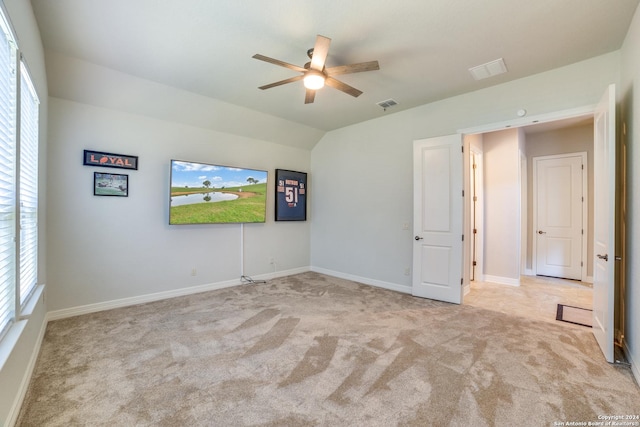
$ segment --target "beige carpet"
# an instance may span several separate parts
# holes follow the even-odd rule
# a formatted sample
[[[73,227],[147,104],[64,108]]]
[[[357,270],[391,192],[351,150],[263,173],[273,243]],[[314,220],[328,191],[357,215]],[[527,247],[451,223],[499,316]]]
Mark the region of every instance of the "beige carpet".
[[[18,424],[24,426],[390,426],[493,426],[551,426],[554,422],[597,421],[599,415],[640,414],[640,392],[627,368],[609,366],[604,360],[590,331],[524,319],[468,306],[458,306],[426,300],[313,273],[305,273],[255,285],[248,285],[50,322]]]

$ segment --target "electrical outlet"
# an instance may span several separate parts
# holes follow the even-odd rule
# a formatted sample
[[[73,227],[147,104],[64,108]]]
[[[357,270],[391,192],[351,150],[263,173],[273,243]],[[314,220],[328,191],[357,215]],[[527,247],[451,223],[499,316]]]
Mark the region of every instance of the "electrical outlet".
[[[408,266],[406,269],[405,267],[404,273],[406,276],[410,275],[411,271],[411,270]]]
[[[274,257],[270,257],[269,260],[269,264],[273,265],[274,263],[275,265],[275,261]]]
[[[193,267],[191,271],[191,276],[195,276],[197,275],[197,271],[195,267]]]
[[[409,230],[409,224],[410,223],[406,222],[404,223],[403,224],[402,229],[405,230]]]

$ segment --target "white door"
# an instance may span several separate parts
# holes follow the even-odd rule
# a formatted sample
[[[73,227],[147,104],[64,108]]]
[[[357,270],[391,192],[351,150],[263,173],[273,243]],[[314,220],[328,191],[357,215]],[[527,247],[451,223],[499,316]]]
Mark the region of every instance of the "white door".
[[[598,105],[594,118],[594,276],[593,299],[593,333],[608,363],[614,361],[614,269],[615,255],[613,251],[615,240],[615,163],[616,159],[615,140],[615,85],[611,84]]]
[[[460,304],[462,300],[463,288],[462,284],[463,270],[463,231],[463,163],[461,134],[414,141],[414,224],[413,273],[412,294],[416,296]]]
[[[533,159],[535,178],[535,220],[536,274],[578,280],[582,280],[583,262],[583,216],[585,212],[584,191],[586,184],[584,166],[586,162],[586,152],[569,155],[537,157]]]

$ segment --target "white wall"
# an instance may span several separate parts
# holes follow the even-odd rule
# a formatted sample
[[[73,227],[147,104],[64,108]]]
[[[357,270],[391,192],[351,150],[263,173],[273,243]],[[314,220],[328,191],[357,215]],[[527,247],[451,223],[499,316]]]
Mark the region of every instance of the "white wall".
[[[241,273],[241,225],[169,226],[168,221],[170,158],[266,170],[269,174],[266,223],[244,225],[244,274],[253,276],[274,273],[268,259],[274,256],[278,271],[309,267],[309,222],[274,222],[274,169],[281,168],[309,172],[310,152],[308,151],[171,122],[55,98],[50,98],[50,108],[48,194],[49,259],[49,309],[54,311],[191,287],[239,280]],[[83,149],[139,156],[139,171],[129,171],[82,166]],[[127,173],[129,177],[129,198],[93,196],[93,174],[97,171]],[[190,275],[194,267],[197,276]]]
[[[140,78],[52,51],[46,51],[47,76],[51,97],[73,100],[84,104],[88,104],[130,113],[153,117],[163,120],[245,137],[310,150],[323,135],[324,131],[194,93],[182,90]]]
[[[627,227],[625,260],[626,270],[626,289],[623,296],[625,311],[625,339],[627,354],[631,357],[632,367],[637,381],[640,383],[640,203],[640,54],[640,7],[636,12],[621,51],[622,63],[621,69],[622,73],[620,89],[620,104],[621,118],[627,133],[622,133],[621,139],[626,149],[627,171],[628,175],[626,180],[628,196],[626,218]]]
[[[19,320],[10,330],[8,336],[0,344],[0,406],[0,425],[9,425],[15,421],[30,377],[44,331],[47,308],[44,297],[40,297],[27,319]],[[47,96],[47,85],[43,49],[38,28],[36,24],[30,2],[22,0],[5,0],[4,3],[12,25],[17,34],[19,47],[28,65],[33,82],[40,99],[40,152],[39,167],[41,179],[39,183],[39,224],[38,283],[46,283],[46,248],[47,233],[45,221],[46,215],[46,187],[44,178],[47,168],[46,159],[47,149],[46,144],[48,101]]]
[[[514,285],[519,284],[521,259],[520,254],[521,217],[520,197],[521,191],[520,176],[520,158],[519,154],[520,134],[519,128],[494,132],[483,134],[484,182],[484,265],[483,269],[485,280]]]
[[[566,67],[422,106],[344,128],[327,133],[312,150],[311,167],[315,190],[312,195],[311,263],[314,269],[349,276],[355,276],[368,283],[410,291],[411,276],[404,274],[406,268],[411,266],[412,226],[404,231],[402,225],[407,221],[412,225],[412,140],[456,133],[458,130],[516,119],[518,109],[525,108],[530,116],[595,104],[608,84],[619,82],[619,51]]]

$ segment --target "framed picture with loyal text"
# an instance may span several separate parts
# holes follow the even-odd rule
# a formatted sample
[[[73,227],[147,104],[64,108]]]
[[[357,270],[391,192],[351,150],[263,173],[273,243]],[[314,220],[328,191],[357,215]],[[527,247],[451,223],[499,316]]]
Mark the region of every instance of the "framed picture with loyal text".
[[[84,150],[83,159],[83,165],[94,166],[108,167],[125,169],[138,170],[138,157],[136,156],[109,153],[89,150]]]
[[[113,196],[128,197],[129,188],[128,187],[128,175],[107,173],[98,172],[94,172],[94,195],[99,196]]]
[[[276,221],[306,221],[306,207],[307,185],[307,173],[280,169],[276,169],[275,218]]]

